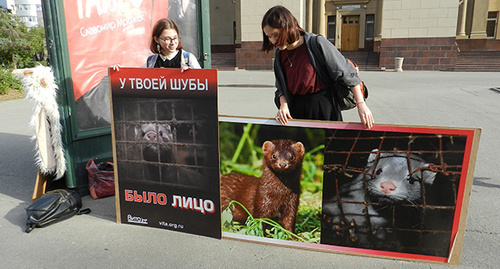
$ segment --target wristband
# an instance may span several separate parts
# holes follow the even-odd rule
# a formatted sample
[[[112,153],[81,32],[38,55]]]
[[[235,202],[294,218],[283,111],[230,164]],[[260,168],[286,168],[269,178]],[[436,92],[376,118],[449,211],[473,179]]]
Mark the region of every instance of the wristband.
[[[360,102],[356,102],[355,106],[356,106],[357,108],[358,104],[363,103],[365,103],[365,101],[358,101]]]

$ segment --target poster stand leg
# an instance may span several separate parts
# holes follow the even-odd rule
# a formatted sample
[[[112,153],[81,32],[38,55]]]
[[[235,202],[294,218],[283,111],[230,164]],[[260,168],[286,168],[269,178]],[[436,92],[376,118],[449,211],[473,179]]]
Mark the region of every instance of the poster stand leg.
[[[32,201],[34,201],[41,197],[46,191],[47,187],[48,177],[39,172],[38,171],[36,178],[36,180],[34,188],[32,197]]]

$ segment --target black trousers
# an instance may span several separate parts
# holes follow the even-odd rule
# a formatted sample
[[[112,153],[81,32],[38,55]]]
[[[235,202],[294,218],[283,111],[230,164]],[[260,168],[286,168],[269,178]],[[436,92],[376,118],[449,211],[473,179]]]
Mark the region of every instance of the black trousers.
[[[290,112],[292,116],[292,118],[297,119],[322,120],[327,121],[343,121],[342,116],[340,108],[335,99],[333,95],[333,91],[330,89],[326,89],[315,93],[307,95],[293,95],[292,104],[290,108]]]

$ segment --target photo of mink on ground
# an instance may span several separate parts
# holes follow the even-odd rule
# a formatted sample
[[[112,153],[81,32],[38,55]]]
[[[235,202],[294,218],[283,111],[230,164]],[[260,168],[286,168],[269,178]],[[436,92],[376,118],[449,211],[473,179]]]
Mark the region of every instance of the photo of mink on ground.
[[[226,209],[230,202],[234,200],[241,203],[246,209],[236,206],[232,211],[234,221],[245,222],[250,214],[255,218],[270,218],[279,217],[279,224],[288,231],[293,232],[299,203],[300,189],[300,182],[302,170],[302,163],[304,155],[304,147],[302,143],[288,140],[274,140],[264,142],[262,149],[263,158],[262,165],[262,177],[257,177],[235,172],[227,174],[221,176],[221,203],[222,209]]]
[[[220,143],[221,159],[221,202],[223,231],[258,236],[289,240],[304,241],[314,243],[319,243],[320,233],[323,151],[323,130],[277,126],[255,125],[249,124],[220,122],[221,139]]]

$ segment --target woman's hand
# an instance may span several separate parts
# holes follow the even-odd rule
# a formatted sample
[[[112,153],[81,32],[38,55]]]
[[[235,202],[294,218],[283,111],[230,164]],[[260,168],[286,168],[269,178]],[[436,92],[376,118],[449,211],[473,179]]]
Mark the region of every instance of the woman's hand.
[[[181,64],[180,70],[181,68],[181,73],[182,73],[187,70],[190,69],[189,66],[182,66]]]
[[[374,119],[371,111],[368,107],[365,102],[361,102],[357,104],[358,113],[362,124],[368,129],[372,128],[374,123]]]
[[[276,120],[277,121],[283,125],[286,125],[288,122],[288,120],[292,119],[292,118],[288,109],[289,108],[283,108],[283,107],[279,109],[275,118]]]
[[[359,84],[355,86],[351,86],[350,88],[356,101],[356,105],[361,122],[365,127],[365,128],[369,129],[373,127],[374,121],[372,113],[366,104],[363,97],[363,93],[362,92]]]
[[[280,96],[280,107],[277,113],[275,118],[276,120],[277,121],[283,125],[286,125],[288,122],[288,120],[292,119],[288,106],[288,104],[284,96]]]

